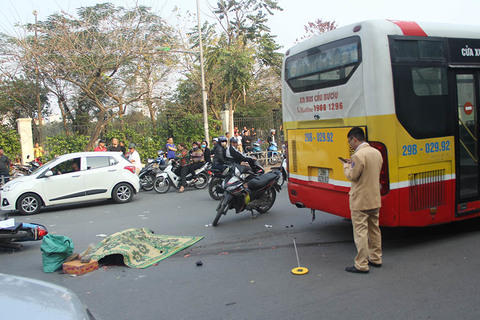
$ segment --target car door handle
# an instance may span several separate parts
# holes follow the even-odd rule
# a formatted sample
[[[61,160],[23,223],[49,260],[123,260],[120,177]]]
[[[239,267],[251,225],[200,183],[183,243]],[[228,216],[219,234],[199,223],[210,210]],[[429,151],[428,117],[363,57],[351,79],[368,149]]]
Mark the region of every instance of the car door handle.
[[[79,175],[75,175],[71,177],[76,178],[80,177],[80,175]]]
[[[108,172],[114,172],[118,170],[116,169],[110,169],[112,170],[108,170]]]

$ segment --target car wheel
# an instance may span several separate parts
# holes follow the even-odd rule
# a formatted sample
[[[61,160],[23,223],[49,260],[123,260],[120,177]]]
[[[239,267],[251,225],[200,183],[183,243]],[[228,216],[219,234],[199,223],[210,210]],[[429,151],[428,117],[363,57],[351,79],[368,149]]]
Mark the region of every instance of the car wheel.
[[[36,214],[39,212],[42,205],[42,201],[38,195],[31,193],[30,193],[22,195],[18,200],[17,203],[17,208],[20,213],[24,215],[31,215]]]
[[[113,188],[112,195],[113,200],[117,203],[125,203],[130,202],[133,198],[134,192],[132,186],[126,183],[121,183],[117,185]]]

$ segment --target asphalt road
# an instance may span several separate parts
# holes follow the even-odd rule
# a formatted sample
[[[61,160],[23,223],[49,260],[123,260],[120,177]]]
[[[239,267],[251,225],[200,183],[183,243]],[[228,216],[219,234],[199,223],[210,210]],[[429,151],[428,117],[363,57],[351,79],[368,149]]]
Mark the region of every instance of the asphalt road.
[[[143,269],[133,269],[122,266],[109,266],[78,277],[57,273],[43,273],[39,241],[26,243],[23,250],[15,253],[0,252],[0,272],[24,276],[51,282],[70,288],[86,303],[98,319],[455,319],[478,319],[479,312],[480,284],[478,269],[480,258],[480,219],[430,228],[383,228],[384,264],[382,268],[372,269],[368,275],[348,274],[343,268],[352,265],[355,252],[350,221],[324,213],[317,213],[317,219],[312,224],[308,209],[298,209],[289,203],[285,188],[278,196],[276,203],[269,212],[254,219],[246,212],[237,215],[232,211],[221,218],[217,227],[210,227],[217,203],[208,196],[207,190],[187,189],[182,195],[174,191],[161,195],[151,192],[140,192],[130,204],[118,205],[107,201],[46,209],[37,215],[29,217],[10,214],[20,221],[38,222],[46,225],[51,233],[66,235],[74,241],[76,253],[85,250],[88,244],[102,241],[98,235],[110,234],[130,228],[145,227],[152,229],[156,234],[202,236],[203,240],[153,266]],[[293,242],[294,237],[297,244],[300,264],[310,270],[306,275],[294,275],[290,272],[297,264]],[[203,266],[196,266],[196,261],[203,261]]]

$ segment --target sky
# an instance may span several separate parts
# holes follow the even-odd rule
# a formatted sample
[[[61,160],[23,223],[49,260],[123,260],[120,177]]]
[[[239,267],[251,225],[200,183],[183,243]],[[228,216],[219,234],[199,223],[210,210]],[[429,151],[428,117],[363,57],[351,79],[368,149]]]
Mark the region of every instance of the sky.
[[[335,1],[315,0],[278,0],[279,5],[284,9],[268,19],[272,34],[277,35],[277,41],[285,50],[294,45],[296,40],[300,38],[305,34],[304,27],[307,23],[320,19],[327,21],[335,21],[339,27],[366,20],[375,19],[387,19],[432,22],[438,22],[469,25],[480,30],[480,20],[478,16],[480,9],[480,0],[460,0],[450,1],[428,0],[399,0],[395,1],[379,0],[339,0]],[[34,23],[33,11],[38,10],[38,20],[43,20],[50,15],[56,12],[65,11],[74,15],[77,8],[95,5],[96,3],[111,2],[118,6],[132,7],[137,3],[151,7],[159,15],[168,20],[173,18],[172,10],[176,5],[183,11],[196,12],[196,0],[37,0],[0,0],[0,32],[16,36],[16,32],[13,26],[17,23]],[[216,0],[198,0],[200,5],[201,21],[212,19],[210,8],[216,5]]]

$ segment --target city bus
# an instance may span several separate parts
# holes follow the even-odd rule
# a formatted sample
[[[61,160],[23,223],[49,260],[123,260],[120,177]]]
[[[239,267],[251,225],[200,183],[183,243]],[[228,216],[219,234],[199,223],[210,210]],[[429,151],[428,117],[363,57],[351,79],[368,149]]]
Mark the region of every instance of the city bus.
[[[380,151],[383,157],[383,165],[380,178],[382,205],[380,212],[380,224],[384,226],[425,226],[478,217],[480,213],[479,144],[478,102],[480,98],[480,27],[390,20],[371,20],[339,28],[306,40],[290,48],[285,54],[282,75],[282,104],[288,167],[288,191],[290,202],[300,208],[310,208],[313,214],[318,210],[350,219],[348,196],[351,184],[344,176],[342,163],[337,157],[349,158],[354,151],[349,148],[347,134],[352,127],[358,126],[364,129],[369,144]]]

